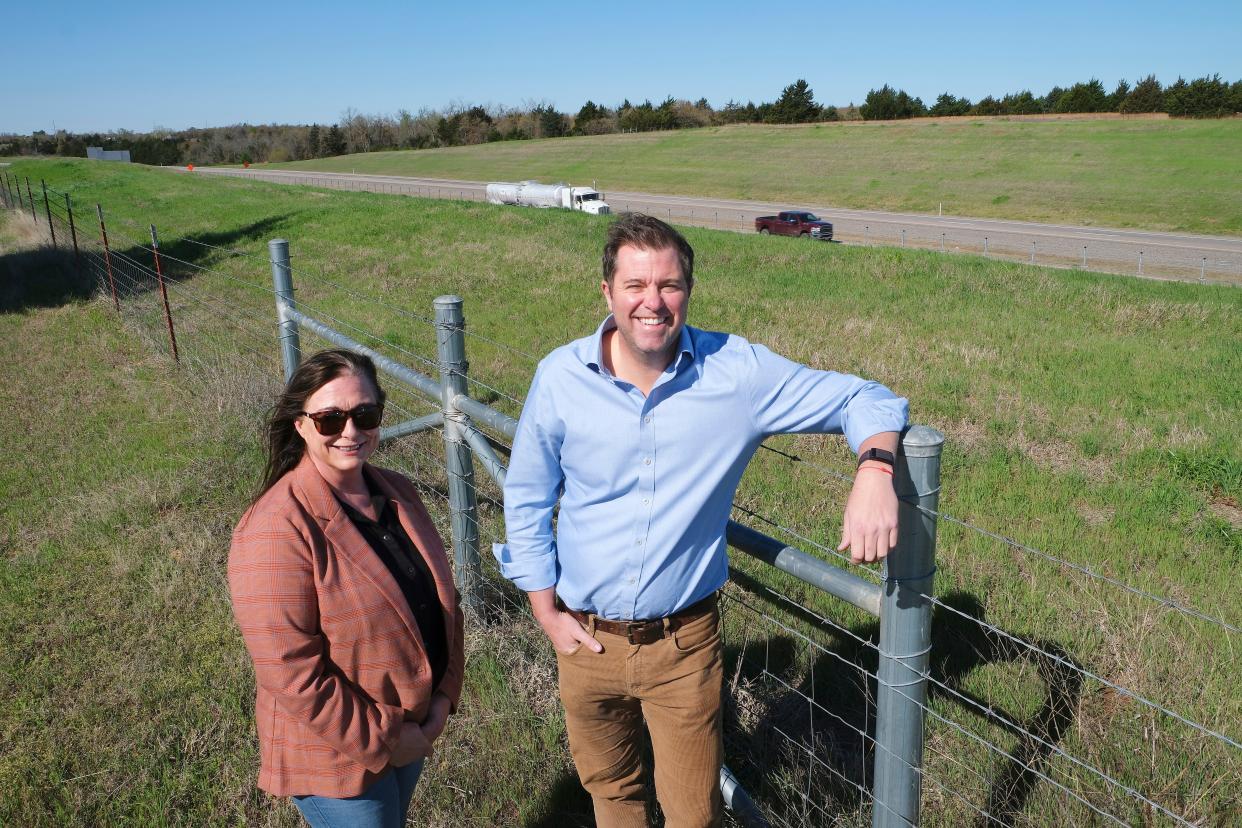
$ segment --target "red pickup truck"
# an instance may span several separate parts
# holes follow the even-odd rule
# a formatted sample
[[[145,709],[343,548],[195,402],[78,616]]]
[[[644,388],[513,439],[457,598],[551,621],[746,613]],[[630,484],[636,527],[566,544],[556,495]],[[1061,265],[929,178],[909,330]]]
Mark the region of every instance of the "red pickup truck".
[[[771,234],[805,237],[825,241],[831,241],[833,237],[833,225],[829,222],[820,219],[812,213],[804,211],[784,211],[775,216],[763,216],[755,219],[755,227],[757,232],[764,235]]]

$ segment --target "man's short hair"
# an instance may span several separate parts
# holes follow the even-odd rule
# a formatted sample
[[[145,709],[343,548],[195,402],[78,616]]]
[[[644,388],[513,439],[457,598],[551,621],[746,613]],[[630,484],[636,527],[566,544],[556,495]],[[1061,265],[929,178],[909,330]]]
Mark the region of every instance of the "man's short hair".
[[[677,253],[682,275],[689,289],[693,284],[694,251],[682,235],[670,225],[656,218],[640,213],[625,213],[609,226],[602,259],[604,280],[611,286],[615,272],[617,255],[621,247],[628,245],[645,250],[656,250],[673,249]]]

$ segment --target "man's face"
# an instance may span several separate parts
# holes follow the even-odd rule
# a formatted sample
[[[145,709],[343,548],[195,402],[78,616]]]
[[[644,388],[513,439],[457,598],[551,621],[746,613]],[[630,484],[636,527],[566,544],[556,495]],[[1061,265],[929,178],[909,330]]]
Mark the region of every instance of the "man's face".
[[[674,247],[652,250],[625,245],[618,250],[612,283],[602,282],[602,291],[616,322],[623,346],[635,360],[648,364],[658,363],[662,369],[671,361],[677,348],[688,308],[690,289],[682,273],[678,256]]]

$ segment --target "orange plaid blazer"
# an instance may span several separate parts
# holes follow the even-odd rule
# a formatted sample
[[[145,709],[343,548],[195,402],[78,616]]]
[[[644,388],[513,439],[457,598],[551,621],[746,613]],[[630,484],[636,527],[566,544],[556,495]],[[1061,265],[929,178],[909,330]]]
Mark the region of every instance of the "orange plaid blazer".
[[[283,477],[247,511],[233,534],[227,573],[234,612],[255,668],[257,691],[255,710],[261,758],[258,786],[271,794],[346,797],[360,794],[386,770],[404,720],[423,721],[431,697],[431,671],[417,624],[396,581],[348,517],[310,460],[306,459]],[[367,466],[392,502],[402,525],[429,565],[444,613],[449,665],[439,688],[457,707],[464,677],[463,618],[451,571],[441,540],[412,483],[398,473]]]

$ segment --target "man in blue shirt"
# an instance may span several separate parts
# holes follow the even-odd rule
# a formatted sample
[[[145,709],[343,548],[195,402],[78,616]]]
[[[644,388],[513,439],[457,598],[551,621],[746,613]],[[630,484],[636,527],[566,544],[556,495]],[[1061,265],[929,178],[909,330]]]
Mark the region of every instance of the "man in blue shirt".
[[[611,314],[594,334],[557,349],[540,363],[524,406],[505,485],[506,544],[494,547],[503,574],[528,593],[535,617],[556,649],[571,752],[600,826],[646,826],[640,741],[644,722],[652,740],[657,795],[669,826],[717,825],[722,817],[718,781],[722,759],[720,709],[722,668],[715,595],[727,578],[725,530],[735,489],[752,454],[767,436],[778,433],[843,433],[861,461],[844,513],[842,543],[856,563],[878,561],[896,544],[897,504],[892,483],[893,460],[908,405],[879,384],[794,363],[740,337],[690,328],[685,324],[693,282],[694,251],[676,230],[655,218],[631,213],[611,225],[604,253],[602,291]],[[561,500],[554,534],[552,514]]]

